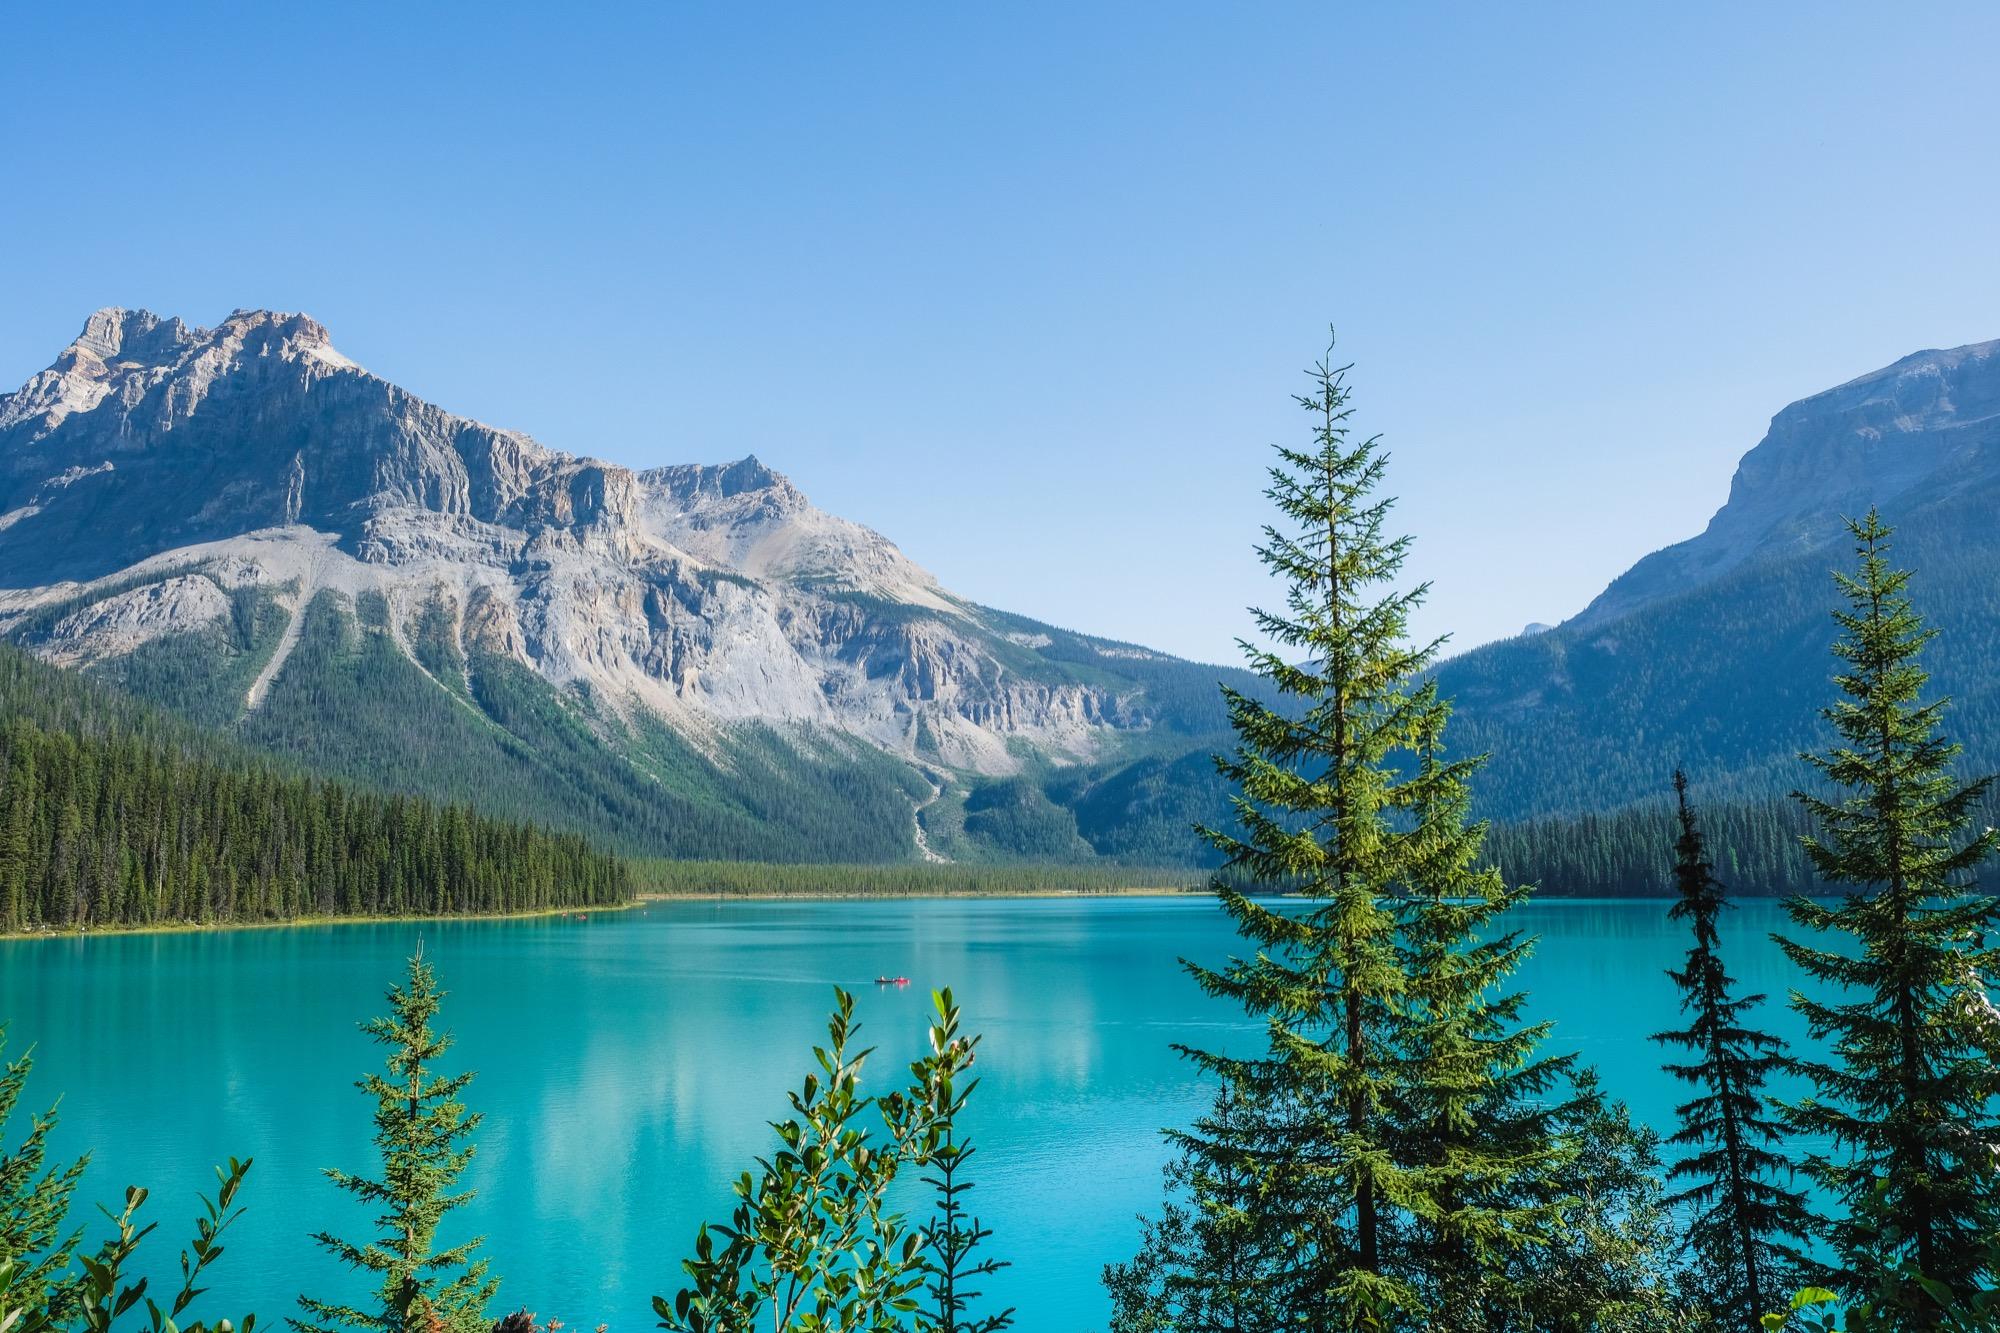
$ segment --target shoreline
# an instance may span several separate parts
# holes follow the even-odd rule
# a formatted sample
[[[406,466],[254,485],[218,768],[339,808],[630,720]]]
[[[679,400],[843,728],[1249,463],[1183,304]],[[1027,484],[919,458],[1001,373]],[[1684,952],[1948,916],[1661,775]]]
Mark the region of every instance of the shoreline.
[[[1189,898],[1209,896],[1207,886],[1132,885],[1106,888],[1024,887],[1001,889],[971,889],[927,888],[919,891],[785,890],[650,890],[637,894],[628,902],[498,913],[314,916],[275,920],[124,924],[0,932],[0,943],[89,939],[99,937],[178,934],[365,925],[518,921],[629,912],[655,903],[704,902],[1015,900],[1114,898]],[[1537,903],[1671,902],[1671,895],[1629,895],[1610,897],[1539,895]],[[1753,901],[1770,896],[1752,894]]]
[[[1207,886],[1186,887],[1133,885],[1120,887],[1084,889],[1054,886],[999,889],[972,889],[928,888],[911,891],[877,891],[829,889],[796,891],[712,889],[708,890],[647,890],[638,895],[634,905],[656,902],[716,901],[910,901],[926,899],[1034,899],[1059,898],[1170,897],[1207,896]]]
[[[69,927],[0,932],[0,942],[79,940],[100,937],[230,932],[295,928],[395,924],[518,921],[627,912],[658,902],[743,901],[849,901],[862,900],[1087,898],[1098,897],[1178,897],[1206,894],[1205,887],[1136,886],[1085,890],[1056,887],[1026,887],[1004,890],[968,890],[930,889],[918,892],[815,891],[645,890],[626,902],[493,913],[399,914],[310,916],[273,920],[193,922],[184,921]]]
[[[0,932],[0,942],[74,940],[119,936],[233,932],[304,927],[529,920],[568,916],[624,912],[643,905],[643,899],[636,897],[629,902],[490,913],[400,914],[309,916],[272,920],[193,922],[182,921],[135,924],[113,924]]]

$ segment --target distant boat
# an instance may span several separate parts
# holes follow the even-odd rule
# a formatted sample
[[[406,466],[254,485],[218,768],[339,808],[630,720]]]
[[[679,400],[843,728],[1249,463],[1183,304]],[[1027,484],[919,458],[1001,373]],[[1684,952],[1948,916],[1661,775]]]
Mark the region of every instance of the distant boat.
[[[905,986],[909,984],[909,978],[902,976],[891,977],[887,976],[878,976],[875,984],[884,985]]]

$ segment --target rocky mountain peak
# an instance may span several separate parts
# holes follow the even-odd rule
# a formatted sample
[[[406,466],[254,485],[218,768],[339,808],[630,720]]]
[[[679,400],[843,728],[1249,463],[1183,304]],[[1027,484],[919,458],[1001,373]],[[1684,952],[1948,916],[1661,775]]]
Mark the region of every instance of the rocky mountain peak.
[[[1898,512],[1952,488],[2000,476],[2000,339],[1948,349],[1922,351],[1783,408],[1772,420],[1768,432],[1739,462],[1727,501],[1700,535],[1647,557],[1611,584],[1572,624],[1597,624],[1714,578],[1762,556],[1812,548],[1842,539],[1841,519],[1879,505],[1893,524]]]
[[[216,381],[250,362],[271,359],[283,363],[305,363],[324,371],[359,371],[359,367],[336,351],[325,327],[305,314],[239,309],[214,328],[202,328],[143,309],[109,307],[93,312],[78,335],[49,366],[11,394],[0,394],[0,431],[32,422],[35,438],[46,435],[74,414],[92,412],[107,403],[130,410],[171,380],[175,386],[161,405],[169,418],[185,415]]]
[[[163,319],[149,311],[109,307],[94,312],[87,320],[82,331],[57,360],[56,365],[73,367],[88,363],[106,363],[121,360],[160,360],[170,355],[187,338],[187,327],[177,318]]]
[[[1212,669],[1042,626],[959,599],[879,532],[815,506],[791,480],[756,457],[633,471],[457,415],[359,367],[336,351],[324,325],[304,314],[240,309],[205,329],[141,310],[99,310],[52,366],[0,400],[0,637],[292,752],[328,737],[373,782],[384,762],[457,791],[466,767],[491,765],[511,810],[682,841],[647,845],[717,849],[713,829],[784,822],[800,807],[784,791],[836,792],[888,845],[931,853],[921,810],[937,806],[937,847],[1083,846],[1037,776],[1064,764],[1148,763],[1221,724]],[[1013,774],[1037,807],[1028,823],[959,808],[975,784]]]
[[[191,327],[177,317],[162,317],[148,310],[108,307],[92,313],[78,337],[59,356],[51,369],[102,367],[106,370],[170,369],[192,349],[215,346],[277,351],[289,355],[330,353],[351,367],[333,348],[327,327],[306,314],[263,310],[237,309],[215,328]]]
[[[712,465],[688,464],[649,469],[641,475],[643,479],[689,507],[732,500],[752,493],[784,508],[795,508],[807,504],[804,496],[787,477],[763,464],[753,453],[736,462]]]

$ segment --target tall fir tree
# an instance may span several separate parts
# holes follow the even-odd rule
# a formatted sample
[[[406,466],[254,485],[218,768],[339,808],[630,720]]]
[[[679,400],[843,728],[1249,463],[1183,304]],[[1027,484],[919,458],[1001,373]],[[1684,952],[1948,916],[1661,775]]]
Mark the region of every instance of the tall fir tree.
[[[1504,915],[1530,893],[1481,862],[1486,825],[1470,819],[1470,780],[1483,758],[1444,759],[1441,738],[1451,707],[1428,682],[1410,700],[1417,733],[1416,798],[1398,953],[1405,977],[1399,1079],[1390,1099],[1398,1159],[1419,1174],[1430,1206],[1410,1224],[1398,1266],[1424,1298],[1433,1333],[1478,1333],[1507,1327],[1521,1305],[1514,1261],[1560,1227],[1565,1202],[1556,1176],[1575,1149],[1557,1130],[1565,1113],[1576,1109],[1569,1083],[1577,1059],[1542,1051],[1553,1024],[1523,1022],[1526,993],[1504,987],[1532,951],[1534,939],[1504,928]]]
[[[320,1246],[348,1266],[378,1279],[375,1302],[366,1309],[300,1296],[307,1318],[288,1321],[298,1333],[332,1333],[343,1328],[378,1333],[484,1333],[489,1323],[487,1308],[499,1284],[487,1276],[487,1260],[474,1256],[484,1237],[441,1249],[435,1245],[442,1220],[473,1197],[472,1191],[455,1189],[475,1150],[469,1138],[482,1119],[460,1100],[473,1074],[441,1075],[434,1068],[453,1040],[431,1028],[445,995],[421,949],[410,960],[406,981],[387,992],[391,1014],[365,1023],[362,1030],[388,1049],[385,1073],[369,1073],[356,1086],[375,1100],[375,1142],[382,1159],[379,1179],[329,1169],[325,1173],[338,1187],[379,1210],[376,1238],[357,1244],[323,1232],[314,1237]]]
[[[1926,628],[1907,595],[1910,575],[1888,563],[1890,530],[1874,510],[1853,524],[1858,573],[1835,575],[1850,607],[1837,613],[1840,700],[1824,712],[1840,740],[1826,753],[1805,756],[1835,791],[1830,797],[1797,794],[1822,831],[1807,846],[1821,876],[1850,890],[1832,906],[1800,897],[1787,904],[1794,923],[1819,938],[1780,941],[1793,962],[1836,995],[1828,1000],[1794,992],[1792,1000],[1818,1038],[1830,1039],[1831,1058],[1798,1062],[1817,1094],[1784,1109],[1791,1129],[1833,1145],[1808,1159],[1808,1169],[1843,1209],[1831,1232],[1848,1292],[1897,1308],[1901,1328],[1940,1328],[1954,1299],[1995,1283],[1993,1240],[1999,1234],[2000,1052],[1989,996],[2000,953],[1985,942],[2000,912],[2000,900],[1973,892],[1972,872],[2000,846],[2000,831],[1971,829],[1973,811],[1993,779],[1960,784],[1951,771],[1959,749],[1940,732],[1945,700],[1924,700],[1929,678],[1918,657],[1935,632]]]
[[[1418,1308],[1437,1279],[1422,1258],[1441,1230],[1475,1253],[1509,1244],[1519,1219],[1486,1209],[1487,1189],[1546,1145],[1498,1145],[1468,1125],[1469,1152],[1445,1158],[1411,1140],[1408,1077],[1413,1048],[1421,1050],[1427,1074],[1461,1081],[1468,1104],[1497,1097],[1508,1104],[1555,1071],[1531,1056],[1541,1032],[1514,1024],[1518,1001],[1488,994],[1526,946],[1470,947],[1467,936],[1514,899],[1469,869],[1483,830],[1464,821],[1463,780],[1474,763],[1419,763],[1417,753],[1442,724],[1444,705],[1420,679],[1440,645],[1412,641],[1408,621],[1428,587],[1396,588],[1410,539],[1384,535],[1392,500],[1377,495],[1387,461],[1376,438],[1352,439],[1346,372],[1325,358],[1311,371],[1312,391],[1296,400],[1313,417],[1311,449],[1279,448],[1268,492],[1284,521],[1267,527],[1258,555],[1287,588],[1284,612],[1253,612],[1264,647],[1244,645],[1251,667],[1275,686],[1281,705],[1225,690],[1237,748],[1217,766],[1233,788],[1239,832],[1205,831],[1226,862],[1214,885],[1220,902],[1254,952],[1216,967],[1188,965],[1206,991],[1240,1005],[1263,1024],[1267,1038],[1259,1054],[1186,1051],[1221,1082],[1231,1111],[1227,1131],[1182,1136],[1190,1171],[1208,1181],[1248,1180],[1257,1203],[1241,1220],[1265,1233],[1231,1235],[1238,1254],[1257,1256],[1260,1289],[1289,1320],[1308,1327],[1394,1327]],[[1474,882],[1495,895],[1488,908],[1448,912],[1439,901],[1416,917],[1449,975],[1413,985],[1400,895],[1427,884],[1433,897]],[[1293,889],[1308,901],[1299,911],[1252,894]],[[1414,1114],[1456,1115],[1465,1107],[1428,1104]]]
[[[1780,1147],[1784,1136],[1766,1101],[1765,1086],[1786,1061],[1784,1040],[1748,1025],[1748,1014],[1766,999],[1762,994],[1737,996],[1720,954],[1719,918],[1729,905],[1726,889],[1715,877],[1682,771],[1673,775],[1678,824],[1673,873],[1676,897],[1668,917],[1687,925],[1695,938],[1683,968],[1668,973],[1680,990],[1688,1027],[1656,1034],[1653,1040],[1688,1051],[1691,1059],[1662,1066],[1696,1091],[1677,1111],[1679,1129],[1666,1141],[1683,1152],[1669,1169],[1669,1180],[1680,1185],[1665,1201],[1688,1215],[1686,1238],[1694,1290],[1722,1328],[1759,1333],[1762,1316],[1780,1308],[1807,1275],[1802,1246],[1814,1232],[1803,1190],[1792,1186],[1794,1167]]]
[[[1313,368],[1313,391],[1296,400],[1314,419],[1311,450],[1280,447],[1267,494],[1287,523],[1267,525],[1258,556],[1286,586],[1286,611],[1252,613],[1267,647],[1244,645],[1248,662],[1295,707],[1273,707],[1240,692],[1224,690],[1237,749],[1220,764],[1242,832],[1208,831],[1226,866],[1215,886],[1221,904],[1255,952],[1217,967],[1190,966],[1205,991],[1237,1003],[1266,1026],[1267,1048],[1257,1056],[1188,1052],[1224,1083],[1244,1123],[1256,1127],[1261,1220],[1294,1238],[1291,1247],[1261,1247],[1280,1267],[1264,1278],[1290,1318],[1314,1326],[1385,1324],[1417,1296],[1384,1262],[1385,1229],[1412,1189],[1388,1143],[1387,1101],[1395,1074],[1395,1020],[1404,980],[1396,953],[1396,912],[1388,897],[1405,872],[1397,826],[1413,803],[1393,762],[1410,741],[1407,682],[1429,662],[1433,650],[1409,642],[1408,619],[1426,591],[1394,588],[1410,539],[1383,535],[1391,500],[1374,496],[1388,462],[1375,437],[1353,441],[1347,372],[1326,358]],[[1245,890],[1295,888],[1311,903],[1304,911],[1285,911]]]

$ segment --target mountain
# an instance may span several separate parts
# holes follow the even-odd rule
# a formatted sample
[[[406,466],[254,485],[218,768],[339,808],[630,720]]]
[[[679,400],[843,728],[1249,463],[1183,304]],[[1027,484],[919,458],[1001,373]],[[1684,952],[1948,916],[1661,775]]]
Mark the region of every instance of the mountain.
[[[72,673],[0,647],[0,933],[200,922],[265,922],[311,917],[520,912],[616,903],[631,897],[631,866],[576,836],[478,817],[461,808],[342,787],[292,771]]]
[[[307,316],[241,310],[210,330],[140,311],[104,310],[48,369],[0,400],[0,636],[229,738],[325,774],[583,831],[630,853],[719,858],[1184,861],[1200,854],[1187,828],[1223,810],[1209,755],[1227,739],[1217,681],[1261,692],[1250,676],[1034,622],[960,598],[881,535],[820,509],[758,459],[635,470],[565,453],[436,407],[355,365]],[[2000,537],[2000,342],[1921,353],[1785,408],[1738,468],[1727,502],[1699,535],[1639,561],[1574,618],[1448,659],[1437,674],[1456,701],[1455,747],[1493,755],[1478,785],[1483,813],[1504,821],[1606,810],[1656,799],[1682,764],[1710,799],[1780,795],[1802,780],[1796,752],[1825,740],[1817,712],[1831,697],[1832,571],[1850,563],[1841,517],[1877,504],[1892,523],[1921,608],[1942,633],[1929,658],[1971,768],[2000,768]]]
[[[2000,341],[1923,352],[1784,408],[1739,465],[1727,501],[1700,535],[1642,559],[1572,619],[1553,629],[1475,649],[1440,666],[1439,682],[1456,700],[1454,745],[1494,755],[1479,781],[1483,812],[1501,820],[1610,808],[1659,797],[1679,764],[1713,796],[1754,798],[1783,793],[1807,781],[1796,752],[1826,744],[1829,733],[1817,712],[1834,698],[1831,611],[1841,600],[1831,573],[1853,566],[1844,519],[1876,506],[1897,529],[1893,559],[1914,570],[1913,597],[1939,635],[1926,657],[1936,691],[1953,697],[1946,728],[1966,746],[1967,772],[2000,769],[2000,679],[1993,671],[2000,634]]]
[[[1247,676],[1036,623],[959,598],[878,533],[825,512],[758,459],[633,471],[449,413],[366,371],[335,349],[326,328],[305,315],[239,310],[214,328],[108,308],[48,368],[0,400],[0,634],[33,652],[324,772],[586,830],[637,853],[801,859],[1185,857],[1187,808],[1215,798],[1200,756],[1225,724],[1215,683]]]

